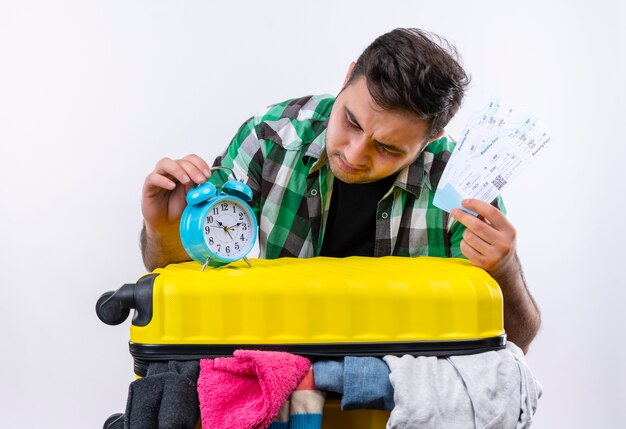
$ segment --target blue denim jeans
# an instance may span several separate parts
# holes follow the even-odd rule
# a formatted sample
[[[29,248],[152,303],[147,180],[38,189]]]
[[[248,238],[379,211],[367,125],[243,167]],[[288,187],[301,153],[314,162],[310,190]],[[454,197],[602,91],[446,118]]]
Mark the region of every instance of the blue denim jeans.
[[[313,363],[313,368],[315,384],[318,389],[342,394],[341,409],[380,409],[389,410],[394,409],[393,388],[389,380],[390,371],[387,365],[382,359],[374,357],[354,357],[348,356],[341,360],[324,360]]]

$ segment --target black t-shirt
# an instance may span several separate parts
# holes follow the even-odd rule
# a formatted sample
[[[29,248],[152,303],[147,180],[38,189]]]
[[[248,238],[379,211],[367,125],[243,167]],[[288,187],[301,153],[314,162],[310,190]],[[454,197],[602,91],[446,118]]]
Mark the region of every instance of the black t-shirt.
[[[359,256],[374,256],[375,236],[377,206],[382,197],[389,191],[397,176],[393,175],[374,182],[362,184],[346,184],[335,177],[326,227],[320,255],[336,257]]]

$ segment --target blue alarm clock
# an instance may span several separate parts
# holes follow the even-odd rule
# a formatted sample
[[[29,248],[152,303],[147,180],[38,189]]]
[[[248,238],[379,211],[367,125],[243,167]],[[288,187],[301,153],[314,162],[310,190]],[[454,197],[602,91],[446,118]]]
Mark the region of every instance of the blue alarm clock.
[[[190,257],[203,265],[203,270],[207,265],[216,266],[222,266],[238,260],[243,259],[250,265],[246,255],[252,250],[257,238],[257,219],[248,203],[252,200],[252,191],[247,185],[235,180],[226,182],[219,190],[213,183],[206,182],[191,189],[186,196],[187,205],[182,214],[180,222],[180,236],[183,247]],[[220,169],[227,170],[233,173],[231,169],[224,167],[214,167],[210,170]]]

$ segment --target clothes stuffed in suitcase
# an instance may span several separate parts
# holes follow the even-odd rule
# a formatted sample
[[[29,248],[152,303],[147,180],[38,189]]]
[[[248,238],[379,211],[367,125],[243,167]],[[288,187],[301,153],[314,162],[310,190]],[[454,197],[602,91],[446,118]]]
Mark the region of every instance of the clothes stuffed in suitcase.
[[[117,291],[104,294],[97,303],[98,316],[107,324],[122,323],[131,308],[135,310],[130,332],[130,351],[134,359],[136,375],[145,375],[148,364],[155,361],[188,360],[231,355],[237,349],[285,351],[315,360],[345,356],[381,356],[390,355],[443,356],[476,353],[504,348],[506,340],[503,324],[502,294],[496,282],[484,271],[461,259],[388,257],[376,258],[361,257],[335,258],[316,257],[308,259],[286,258],[271,260],[252,260],[252,268],[241,262],[202,271],[200,264],[193,262],[173,264],[144,276],[135,284],[125,285]],[[336,401],[328,401],[324,411],[324,427],[383,427],[390,413],[370,410],[339,411]]]

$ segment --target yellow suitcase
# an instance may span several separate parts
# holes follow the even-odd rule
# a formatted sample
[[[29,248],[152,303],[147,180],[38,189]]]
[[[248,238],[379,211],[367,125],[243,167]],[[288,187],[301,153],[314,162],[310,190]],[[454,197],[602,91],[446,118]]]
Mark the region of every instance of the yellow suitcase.
[[[149,363],[158,360],[187,360],[230,355],[237,349],[276,350],[289,352],[315,359],[343,356],[425,355],[447,355],[476,353],[503,348],[507,342],[503,326],[502,294],[496,282],[484,271],[462,259],[389,257],[375,258],[362,257],[336,258],[317,257],[308,259],[286,258],[271,260],[253,259],[251,268],[243,261],[226,266],[202,271],[200,264],[193,262],[173,264],[141,277],[135,284],[126,284],[116,291],[103,294],[95,307],[98,315],[104,323],[115,324],[123,322],[133,308],[134,314],[130,330],[130,351],[134,359],[136,375],[144,376]],[[324,414],[324,427],[340,427],[383,428],[390,413],[370,410],[339,412],[336,401],[328,401]]]

